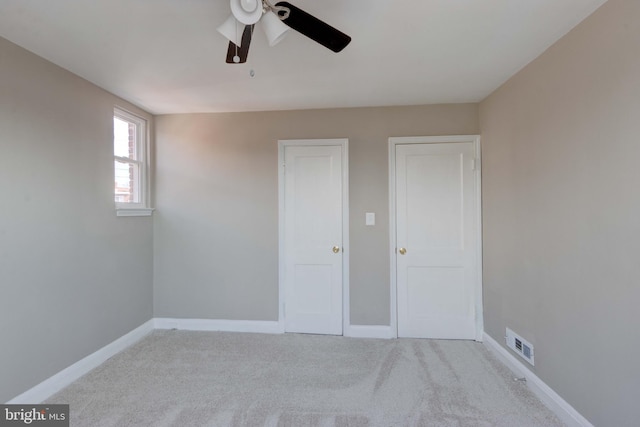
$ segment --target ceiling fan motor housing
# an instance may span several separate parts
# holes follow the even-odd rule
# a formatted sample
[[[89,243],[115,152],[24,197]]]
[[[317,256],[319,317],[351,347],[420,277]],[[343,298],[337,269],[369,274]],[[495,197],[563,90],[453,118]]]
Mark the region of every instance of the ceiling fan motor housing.
[[[230,0],[231,11],[234,17],[240,22],[246,25],[252,25],[259,21],[263,13],[262,0]]]

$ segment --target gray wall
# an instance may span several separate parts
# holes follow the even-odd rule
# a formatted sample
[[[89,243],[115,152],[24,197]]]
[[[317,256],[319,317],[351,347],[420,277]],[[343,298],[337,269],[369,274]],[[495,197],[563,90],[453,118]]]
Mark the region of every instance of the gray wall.
[[[640,164],[640,2],[636,0],[611,0],[483,102],[480,111],[483,146],[484,266],[485,329],[497,341],[502,344],[506,326],[516,330],[535,345],[535,373],[596,426],[636,426],[639,418],[640,344],[637,315],[640,298]]]
[[[9,400],[152,318],[152,218],[116,218],[113,200],[112,116],[114,104],[140,111],[74,75],[0,38],[0,231],[0,403]]]
[[[253,320],[278,320],[278,224],[277,139],[349,137],[350,197],[350,262],[351,324],[389,325],[388,194],[388,136],[461,134],[478,134],[477,104],[386,108],[365,108],[249,113],[170,115],[156,117],[157,148],[156,181],[157,210],[154,220],[154,311],[155,317],[172,317]],[[365,212],[376,212],[376,226],[367,228],[364,224]]]

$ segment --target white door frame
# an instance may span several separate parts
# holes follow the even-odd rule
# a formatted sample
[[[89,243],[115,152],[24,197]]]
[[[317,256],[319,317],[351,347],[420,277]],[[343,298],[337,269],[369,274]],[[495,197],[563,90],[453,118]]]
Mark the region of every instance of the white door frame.
[[[285,333],[285,265],[284,261],[285,239],[284,233],[285,220],[284,216],[285,208],[285,185],[285,147],[290,146],[340,146],[342,150],[342,222],[343,272],[342,276],[343,298],[342,323],[343,328],[342,335],[348,335],[350,320],[349,285],[349,196],[348,172],[349,168],[348,153],[348,138],[338,139],[312,139],[278,140],[278,188],[279,210],[279,255],[278,259],[279,267],[279,311],[278,322],[280,331]]]
[[[402,144],[456,143],[473,142],[475,154],[475,176],[477,203],[477,276],[475,281],[476,341],[482,341],[483,335],[482,270],[482,257],[481,180],[481,148],[479,135],[456,135],[453,136],[393,137],[389,138],[389,198],[390,214],[389,218],[390,248],[390,327],[394,338],[398,338],[397,301],[397,256],[396,249],[397,245],[396,238],[396,184],[395,179],[396,173],[396,146]]]

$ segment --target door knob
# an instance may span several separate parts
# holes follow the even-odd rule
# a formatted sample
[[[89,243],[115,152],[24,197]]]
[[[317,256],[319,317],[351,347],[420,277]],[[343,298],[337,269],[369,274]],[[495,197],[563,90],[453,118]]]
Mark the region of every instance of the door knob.
[[[340,251],[340,247],[338,246],[334,246],[332,249],[333,252],[335,253],[339,253]]]
[[[399,252],[401,255],[405,255],[407,251],[405,248],[401,248],[400,247]]]

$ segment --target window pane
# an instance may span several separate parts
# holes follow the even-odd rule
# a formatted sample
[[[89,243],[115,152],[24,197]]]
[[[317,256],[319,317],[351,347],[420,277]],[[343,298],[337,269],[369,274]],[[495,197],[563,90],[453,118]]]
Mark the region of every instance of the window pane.
[[[114,164],[114,198],[117,208],[126,208],[128,203],[135,207],[146,206],[145,181],[145,172],[147,166],[145,162],[146,136],[146,120],[125,111],[114,108],[113,124]]]
[[[117,117],[114,117],[114,155],[120,157],[125,157],[137,160],[136,155],[136,125],[127,121],[121,119]]]
[[[140,192],[138,186],[140,181],[139,178],[139,165],[135,163],[122,162],[118,160],[114,161],[115,181],[115,202],[124,203],[140,203]]]

